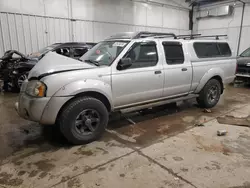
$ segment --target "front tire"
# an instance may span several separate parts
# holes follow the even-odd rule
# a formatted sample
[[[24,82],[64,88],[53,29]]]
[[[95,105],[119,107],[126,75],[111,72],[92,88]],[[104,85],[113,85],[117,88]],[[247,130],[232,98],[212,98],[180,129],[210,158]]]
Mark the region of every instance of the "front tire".
[[[198,98],[197,97],[197,101],[200,107],[205,108],[211,108],[215,106],[218,102],[220,98],[222,88],[220,82],[216,79],[212,79],[210,80],[209,80],[201,91]]]
[[[64,107],[60,115],[58,120],[60,129],[62,133],[66,138],[70,142],[74,144],[85,144],[99,139],[104,132],[106,127],[108,123],[109,115],[108,111],[105,105],[99,100],[95,98],[91,97],[83,97],[79,98],[75,98],[68,104]]]
[[[23,83],[28,77],[28,73],[27,72],[23,72],[25,73],[22,73],[16,76],[16,78],[14,80],[14,86],[12,90],[16,92],[20,91],[21,87]]]

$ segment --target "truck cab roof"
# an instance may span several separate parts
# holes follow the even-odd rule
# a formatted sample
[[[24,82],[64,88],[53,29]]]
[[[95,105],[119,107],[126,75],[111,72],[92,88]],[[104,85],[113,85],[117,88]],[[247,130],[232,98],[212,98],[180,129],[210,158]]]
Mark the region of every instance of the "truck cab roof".
[[[220,35],[202,36],[201,34],[185,35],[176,35],[173,33],[168,33],[146,32],[125,32],[119,33],[109,37],[104,41],[112,41],[141,42],[154,41],[158,43],[165,43],[165,45],[181,45],[186,46],[184,52],[188,53],[191,61],[203,61],[209,59],[219,59],[232,58],[232,51],[229,44],[227,40],[227,35]]]
[[[203,42],[204,40],[214,42],[219,40],[220,41],[224,41],[219,38],[223,37],[227,37],[227,35],[215,35],[203,36],[200,34],[182,35],[176,35],[173,33],[167,33],[151,32],[143,31],[141,32],[125,32],[119,33],[112,35],[106,39],[107,41],[114,40],[124,40],[129,41],[139,39],[158,39],[180,41],[197,41],[201,40]]]

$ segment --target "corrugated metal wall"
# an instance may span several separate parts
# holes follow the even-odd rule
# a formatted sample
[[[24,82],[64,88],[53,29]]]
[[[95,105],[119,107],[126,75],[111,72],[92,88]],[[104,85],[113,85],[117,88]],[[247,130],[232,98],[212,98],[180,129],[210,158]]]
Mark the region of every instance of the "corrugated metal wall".
[[[1,12],[0,15],[0,20],[1,24],[0,29],[0,54],[3,54],[4,51],[11,49],[16,49],[26,54],[37,51],[37,50],[42,48],[50,44],[57,42],[63,42],[70,41],[69,26],[69,20],[64,18],[58,18],[39,16],[22,14],[18,14]]]
[[[207,35],[224,34],[228,35],[228,39],[233,49],[233,53],[236,57],[237,53],[238,43],[239,37],[241,20],[242,12],[242,3],[238,2],[225,2],[221,2],[223,3],[216,4],[212,4],[200,7],[200,9],[196,9],[195,11],[194,18],[194,31],[195,33],[199,33],[203,35]],[[199,15],[200,11],[206,11],[210,9],[212,9],[219,6],[224,6],[226,5],[230,5],[234,6],[234,11],[233,15],[229,16],[221,17],[211,17],[209,18],[196,20],[196,17]],[[245,49],[250,47],[249,32],[250,34],[250,3],[247,3],[245,8],[245,12],[243,20],[243,24],[242,33],[239,52],[243,52]]]
[[[190,33],[188,26],[189,19],[188,14],[188,9],[179,7],[174,3],[167,5],[156,3],[147,3],[142,0],[64,0],[0,0],[0,57],[6,51],[10,49],[15,49],[25,54],[28,54],[53,43],[60,42],[76,41],[83,42],[97,42],[114,33],[128,31],[146,31],[173,32],[177,34],[186,34]],[[153,1],[166,2],[163,0],[155,0]]]

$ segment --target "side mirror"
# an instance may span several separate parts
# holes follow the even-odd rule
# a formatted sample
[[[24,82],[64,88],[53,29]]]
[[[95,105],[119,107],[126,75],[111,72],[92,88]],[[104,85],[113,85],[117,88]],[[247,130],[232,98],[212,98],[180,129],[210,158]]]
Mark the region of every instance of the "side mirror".
[[[119,62],[117,68],[119,70],[124,70],[130,67],[131,65],[132,67],[132,62],[131,58],[122,58]]]

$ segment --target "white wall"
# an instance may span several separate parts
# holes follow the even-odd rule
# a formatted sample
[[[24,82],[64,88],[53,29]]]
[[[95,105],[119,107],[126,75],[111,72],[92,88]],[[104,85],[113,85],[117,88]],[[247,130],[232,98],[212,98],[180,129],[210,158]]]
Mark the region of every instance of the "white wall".
[[[146,31],[173,32],[177,34],[190,34],[189,27],[188,5],[181,0],[153,0],[156,2],[151,2],[146,3],[145,0],[136,1],[126,0],[0,0],[0,57],[5,50],[16,49],[26,54],[37,50],[40,48],[55,42],[79,41],[97,42],[117,32],[132,31]]]
[[[216,4],[213,5],[202,7],[198,10],[196,10],[196,12],[194,16],[194,28],[193,32],[196,33],[200,33],[204,35],[225,34],[227,34],[229,42],[230,42],[234,52],[234,55],[236,55],[238,44],[239,34],[241,21],[242,11],[242,4],[240,3],[234,4],[234,2],[230,3]],[[227,5],[230,4],[234,6],[234,10],[233,15],[224,17],[217,17],[205,18],[198,20],[196,18],[199,13],[199,11],[205,11],[209,9],[211,9],[217,6],[222,6]],[[246,4],[245,9],[244,19],[241,38],[240,47],[239,51],[240,53],[247,48],[250,47],[250,39],[249,35],[250,31],[250,4]]]

